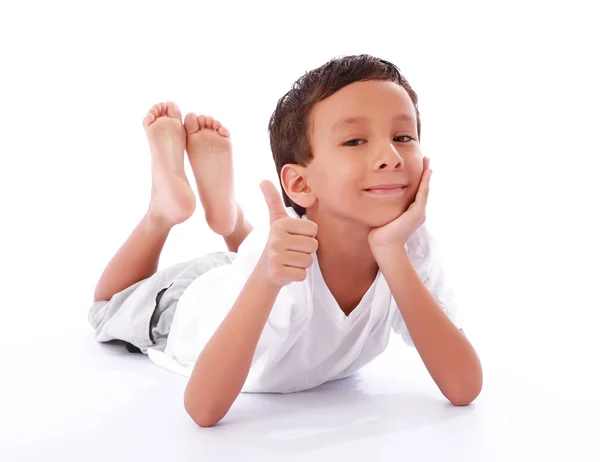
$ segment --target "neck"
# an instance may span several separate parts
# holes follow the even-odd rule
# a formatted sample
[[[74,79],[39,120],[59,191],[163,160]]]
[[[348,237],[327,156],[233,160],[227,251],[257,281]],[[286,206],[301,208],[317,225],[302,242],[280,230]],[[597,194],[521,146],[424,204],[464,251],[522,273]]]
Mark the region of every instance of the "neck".
[[[317,238],[319,245],[317,252],[317,256],[323,277],[334,277],[338,275],[349,281],[365,281],[372,282],[377,275],[378,267],[367,240],[371,228],[363,224],[329,215],[325,216],[310,212],[306,213],[308,219],[316,223],[319,227]]]

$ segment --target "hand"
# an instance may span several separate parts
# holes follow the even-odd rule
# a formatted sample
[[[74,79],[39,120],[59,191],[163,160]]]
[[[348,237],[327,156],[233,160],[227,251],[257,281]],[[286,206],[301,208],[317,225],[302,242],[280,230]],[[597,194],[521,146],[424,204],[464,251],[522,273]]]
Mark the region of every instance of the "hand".
[[[319,244],[315,238],[318,230],[317,224],[308,220],[289,217],[286,211],[279,193],[271,181],[265,180],[260,186],[269,210],[270,220],[270,231],[268,240],[259,262],[268,281],[276,287],[280,288],[292,282],[303,281],[307,275],[307,270],[313,263],[313,258],[311,254],[317,250]]]
[[[426,206],[429,193],[429,188],[432,171],[429,167],[430,163],[430,159],[424,156],[423,163],[423,171],[417,193],[414,202],[398,218],[383,226],[372,229],[369,235],[369,243],[376,259],[378,254],[383,255],[382,251],[388,251],[396,247],[404,247],[408,239],[426,220]]]

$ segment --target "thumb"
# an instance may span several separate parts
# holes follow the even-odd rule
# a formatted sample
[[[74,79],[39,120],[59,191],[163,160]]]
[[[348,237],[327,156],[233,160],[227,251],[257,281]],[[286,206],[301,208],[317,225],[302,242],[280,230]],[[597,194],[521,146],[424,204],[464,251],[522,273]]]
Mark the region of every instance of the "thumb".
[[[280,194],[272,182],[268,180],[265,180],[260,183],[260,188],[262,192],[266,202],[269,210],[270,220],[271,225],[276,221],[281,218],[288,217],[287,212],[282,202]]]

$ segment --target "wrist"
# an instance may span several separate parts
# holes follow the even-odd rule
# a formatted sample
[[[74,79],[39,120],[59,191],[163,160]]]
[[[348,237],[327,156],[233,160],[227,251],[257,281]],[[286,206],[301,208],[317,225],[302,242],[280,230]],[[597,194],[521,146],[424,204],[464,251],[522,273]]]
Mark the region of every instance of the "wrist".
[[[255,268],[250,277],[260,290],[263,290],[267,293],[277,296],[279,292],[285,284],[281,284],[273,280],[269,277],[268,264],[265,259],[264,253],[260,258]]]
[[[383,269],[389,267],[396,267],[399,265],[411,264],[406,248],[403,244],[398,244],[378,248],[373,250],[374,257],[379,267]]]

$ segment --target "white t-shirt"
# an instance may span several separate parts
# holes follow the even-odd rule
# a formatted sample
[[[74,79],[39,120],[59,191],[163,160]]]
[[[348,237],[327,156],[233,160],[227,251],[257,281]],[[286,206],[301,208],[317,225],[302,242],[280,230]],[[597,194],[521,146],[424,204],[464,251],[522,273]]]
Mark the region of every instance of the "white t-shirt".
[[[414,345],[385,279],[380,271],[356,308],[347,316],[340,308],[323,279],[315,252],[306,279],[283,287],[278,295],[258,343],[247,379],[241,392],[294,392],[309,389],[329,381],[346,377],[356,372],[386,350],[391,330],[401,335],[408,345]],[[189,377],[199,354],[235,302],[245,283],[260,258],[268,237],[268,228],[253,230],[240,247],[233,263],[212,269],[197,278],[184,292],[179,300],[164,352],[148,349],[148,356],[157,364],[179,374]],[[424,224],[409,239],[406,245],[408,254],[420,277],[452,321],[459,327],[456,304],[452,292],[446,283],[442,266],[431,235]],[[291,206],[287,211],[291,217],[299,218]]]

